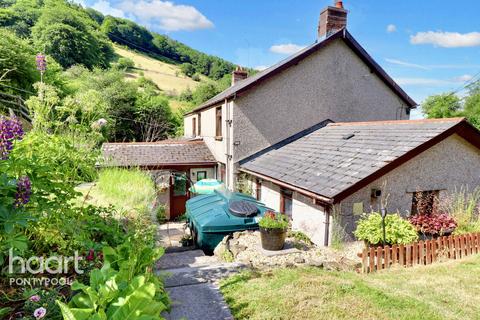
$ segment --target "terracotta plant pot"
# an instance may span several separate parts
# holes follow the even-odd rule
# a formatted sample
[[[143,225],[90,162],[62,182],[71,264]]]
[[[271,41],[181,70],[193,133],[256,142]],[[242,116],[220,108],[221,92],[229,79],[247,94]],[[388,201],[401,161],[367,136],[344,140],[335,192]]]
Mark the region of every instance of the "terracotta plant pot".
[[[275,251],[282,250],[284,246],[287,232],[287,229],[276,229],[264,228],[260,227],[260,231],[262,248],[266,250]]]

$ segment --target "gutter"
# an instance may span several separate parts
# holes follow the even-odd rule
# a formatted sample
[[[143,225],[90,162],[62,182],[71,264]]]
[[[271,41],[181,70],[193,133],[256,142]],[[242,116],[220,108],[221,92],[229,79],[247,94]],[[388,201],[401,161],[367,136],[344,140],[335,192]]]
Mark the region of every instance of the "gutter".
[[[314,199],[325,205],[329,206],[333,204],[333,199],[322,196],[312,192],[283,182],[271,177],[254,172],[247,169],[241,168],[238,170],[241,171],[251,175],[255,176],[264,180],[272,182],[277,185],[284,187],[297,192],[301,194]]]

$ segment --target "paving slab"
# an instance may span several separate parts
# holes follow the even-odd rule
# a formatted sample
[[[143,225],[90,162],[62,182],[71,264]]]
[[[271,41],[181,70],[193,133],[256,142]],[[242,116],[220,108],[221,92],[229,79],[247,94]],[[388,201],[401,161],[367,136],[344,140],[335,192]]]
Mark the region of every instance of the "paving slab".
[[[166,288],[172,301],[172,309],[170,313],[164,313],[163,316],[168,320],[178,320],[182,319],[195,320],[227,320],[234,319],[230,311],[218,289],[218,287],[210,283],[201,283],[199,284]]]

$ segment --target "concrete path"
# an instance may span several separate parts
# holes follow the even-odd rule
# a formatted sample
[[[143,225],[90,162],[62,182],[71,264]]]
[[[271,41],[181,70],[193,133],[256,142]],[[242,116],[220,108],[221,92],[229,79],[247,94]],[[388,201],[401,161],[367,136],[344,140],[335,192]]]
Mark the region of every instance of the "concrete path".
[[[163,256],[159,261],[157,265],[157,273],[165,277],[165,287],[172,301],[172,309],[170,313],[162,314],[168,320],[177,320],[181,319],[196,320],[216,320],[233,319],[229,309],[218,289],[218,284],[219,280],[240,271],[245,265],[237,263],[224,263],[216,259],[216,257],[205,256],[201,250],[191,250],[191,251],[168,253]]]

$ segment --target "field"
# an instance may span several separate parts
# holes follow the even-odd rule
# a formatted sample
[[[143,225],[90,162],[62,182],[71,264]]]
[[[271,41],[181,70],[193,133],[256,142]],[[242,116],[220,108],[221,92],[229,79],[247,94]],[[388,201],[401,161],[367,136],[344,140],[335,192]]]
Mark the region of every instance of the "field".
[[[315,268],[283,269],[261,273],[248,272],[229,278],[222,283],[221,289],[236,319],[410,319],[480,319],[480,296],[477,291],[480,286],[480,256],[474,256],[467,259],[440,263],[428,266],[405,269],[400,268],[368,275],[344,272],[330,272]]]
[[[190,78],[185,76],[182,74],[178,65],[170,64],[150,57],[146,55],[123,48],[115,44],[114,48],[116,53],[120,56],[129,58],[133,60],[135,64],[135,68],[134,72],[127,73],[130,78],[139,78],[141,71],[145,77],[150,79],[155,82],[160,89],[171,95],[177,95],[188,88],[192,90],[200,83],[195,81]],[[202,81],[208,78],[201,76]]]

